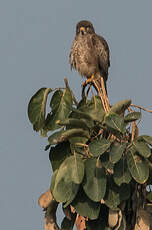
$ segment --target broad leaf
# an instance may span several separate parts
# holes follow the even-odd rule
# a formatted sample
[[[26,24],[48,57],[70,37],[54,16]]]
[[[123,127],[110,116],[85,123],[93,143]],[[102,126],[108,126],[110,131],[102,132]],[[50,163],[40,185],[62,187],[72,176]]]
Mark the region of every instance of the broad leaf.
[[[54,133],[50,136],[49,137],[48,139],[49,145],[54,145],[58,143],[60,138],[65,131],[66,130],[61,130],[59,131]]]
[[[120,185],[122,186],[117,186],[114,182],[112,178],[113,177],[110,177],[108,183],[108,187],[105,198],[104,197],[105,203],[107,206],[108,207],[113,210],[118,210],[118,206],[122,201],[127,200],[130,196],[130,185],[124,184]]]
[[[112,174],[113,174],[113,171],[114,165],[109,159],[109,152],[105,152],[104,154],[100,156],[101,164],[106,170]]]
[[[152,136],[144,135],[140,136],[139,137],[138,135],[137,140],[142,141],[144,141],[148,144],[152,146]]]
[[[117,191],[119,192],[120,200],[121,202],[125,200],[128,200],[130,197],[131,190],[130,186],[130,182],[129,184],[124,184],[124,182],[121,186],[117,186]]]
[[[77,106],[78,109],[80,109],[84,107],[85,106],[89,106],[91,102],[91,100],[90,100],[86,97],[85,97],[81,99]]]
[[[126,145],[127,144],[121,144],[117,142],[114,142],[111,147],[110,149],[109,156],[109,160],[114,164],[120,160],[125,149]]]
[[[52,145],[65,141],[73,137],[86,137],[88,140],[89,136],[89,132],[80,128],[74,128],[76,129],[62,130],[51,135],[48,139],[49,144]]]
[[[81,128],[77,129],[79,128],[75,129],[71,129],[67,130],[66,131],[63,136],[61,140],[63,140],[68,139],[70,143],[74,143],[73,144],[78,142],[81,143],[86,143],[86,142],[90,137],[89,132],[87,130],[79,129]]]
[[[58,120],[63,120],[67,118],[69,114],[72,109],[72,96],[70,91],[67,87],[64,91],[60,90],[57,90],[53,95],[50,104],[51,110],[52,108],[52,113],[50,114],[48,114],[48,116],[46,120],[45,129],[48,130],[54,130],[60,128],[60,127],[57,123]]]
[[[69,117],[71,118],[82,119],[86,119],[88,121],[90,122],[88,123],[93,122],[92,125],[94,124],[93,120],[89,114],[81,111],[81,110],[73,108],[72,107],[72,112]]]
[[[92,220],[97,219],[99,215],[101,205],[100,202],[95,202],[89,199],[85,194],[83,190],[79,190],[79,191],[76,197],[72,203],[72,205],[77,213],[81,215],[82,216],[87,217]]]
[[[58,170],[61,164],[67,157],[71,155],[71,153],[70,146],[68,142],[64,142],[62,143],[61,143],[55,146],[56,147],[51,147],[49,155],[49,157],[52,167],[52,168],[54,172],[57,168]]]
[[[56,175],[57,177],[58,170],[56,169],[53,173],[51,180],[50,190],[52,194],[53,192],[56,180]]]
[[[113,133],[118,132],[120,132],[118,133],[124,134],[126,130],[126,126],[124,122],[124,119],[117,114],[112,112],[107,114],[106,115],[104,121],[105,124],[109,130],[115,132]]]
[[[107,193],[104,199],[106,206],[113,210],[118,210],[118,205],[120,204],[120,200],[119,193],[115,191],[112,187],[109,187],[107,191]]]
[[[48,95],[52,90],[49,88],[42,88],[36,92],[31,99],[28,105],[28,116],[30,121],[33,125],[33,129],[36,131],[37,131],[41,130],[44,126],[45,120],[46,107],[46,103]]]
[[[89,116],[92,120],[100,122],[102,122],[104,118],[105,113],[103,109],[103,107],[101,103],[101,99],[98,97],[92,97],[91,101],[84,105],[79,106],[79,110]]]
[[[132,112],[128,114],[124,117],[125,122],[130,122],[135,121],[141,118],[141,112]]]
[[[110,141],[104,138],[103,138],[99,140],[96,140],[92,141],[89,145],[89,153],[95,157],[99,157],[97,156],[101,155],[110,147],[111,143]]]
[[[71,157],[66,158],[60,166],[58,172],[56,176],[55,185],[53,191],[53,195],[56,201],[61,202],[63,202],[72,201],[75,197],[79,188],[79,184],[82,182],[84,174],[84,165],[83,160],[79,157],[73,156],[69,156]]]
[[[78,143],[80,143],[84,144],[88,141],[88,137],[80,136],[76,137],[73,137],[69,138],[69,142],[74,145]]]
[[[138,155],[136,153],[134,149],[135,148],[131,148],[129,152],[128,150],[127,157],[127,162],[129,170],[131,174],[135,181],[136,181],[141,184],[145,183],[147,181],[149,174],[149,168],[147,162],[142,158]]]
[[[133,145],[138,153],[145,158],[147,158],[151,155],[151,151],[147,144],[145,142],[141,141],[133,141]]]
[[[88,124],[87,120],[83,119],[69,118],[68,118],[63,121],[58,121],[57,123],[62,126],[64,125],[65,126],[69,129],[70,128],[82,128],[87,130],[91,127],[88,126]]]
[[[106,191],[106,173],[104,168],[102,168],[100,161],[99,159],[98,161],[95,159],[87,159],[85,162],[85,174],[83,182],[83,188],[88,197],[92,200],[96,202],[100,201],[104,196]]]
[[[123,100],[118,102],[111,107],[110,112],[112,112],[120,114],[124,112],[130,105],[131,104],[131,100],[129,99],[125,99],[127,100]]]
[[[120,161],[115,164],[114,168],[114,172],[113,179],[114,177],[114,182],[119,186],[124,183],[129,184],[129,182],[130,182],[132,178],[130,174],[126,160],[127,159],[123,159],[123,157]]]

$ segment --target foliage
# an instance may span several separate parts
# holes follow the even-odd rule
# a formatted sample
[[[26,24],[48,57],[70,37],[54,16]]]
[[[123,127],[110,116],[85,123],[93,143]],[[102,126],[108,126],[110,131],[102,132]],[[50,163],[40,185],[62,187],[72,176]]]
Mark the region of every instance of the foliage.
[[[95,222],[98,230],[102,225],[102,229],[109,229],[108,218],[110,223],[113,217],[118,218],[119,213],[131,209],[128,205],[129,201],[132,197],[138,185],[145,185],[147,181],[151,179],[151,169],[152,159],[150,146],[152,146],[152,137],[145,135],[139,136],[135,133],[132,135],[131,127],[133,122],[138,121],[141,117],[141,112],[129,110],[131,99],[121,101],[112,106],[109,112],[105,113],[99,96],[92,95],[90,99],[86,97],[82,98],[80,102],[76,104],[73,94],[68,86],[64,89],[59,89],[41,88],[31,99],[28,106],[28,115],[29,119],[32,124],[35,131],[40,131],[42,136],[49,135],[46,150],[50,150],[49,157],[53,171],[50,189],[55,200],[62,203],[64,208],[71,206],[75,209],[76,213],[88,218],[87,225],[87,229],[93,230]],[[71,226],[69,220],[65,217],[62,224],[62,229],[73,229],[73,222]],[[53,93],[49,108],[50,110],[46,116],[46,106],[49,93]],[[122,217],[119,229],[123,229],[124,221]],[[147,199],[151,200],[151,192]],[[106,221],[103,224],[103,216]],[[103,210],[106,210],[103,215]]]

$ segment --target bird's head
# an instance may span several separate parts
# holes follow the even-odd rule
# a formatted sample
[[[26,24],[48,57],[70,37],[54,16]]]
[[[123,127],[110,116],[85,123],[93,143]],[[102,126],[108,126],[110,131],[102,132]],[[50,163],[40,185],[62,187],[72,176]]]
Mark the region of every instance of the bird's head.
[[[79,22],[78,22],[76,26],[76,35],[80,34],[83,35],[87,34],[91,34],[95,33],[94,27],[93,26],[91,22],[84,20]]]

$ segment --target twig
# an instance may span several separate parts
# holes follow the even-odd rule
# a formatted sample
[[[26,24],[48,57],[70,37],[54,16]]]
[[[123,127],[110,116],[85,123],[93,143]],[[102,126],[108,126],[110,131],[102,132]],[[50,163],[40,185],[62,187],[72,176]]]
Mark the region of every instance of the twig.
[[[135,121],[133,121],[132,126],[132,132],[131,141],[134,141],[136,129],[136,125]]]
[[[137,105],[131,104],[130,106],[137,108],[138,108],[147,112],[152,113],[152,110],[150,110],[148,109]]]
[[[90,84],[87,90],[87,97],[91,88],[91,86]]]
[[[107,111],[107,109],[105,103],[103,94],[97,84],[95,80],[93,80],[93,83],[97,90],[102,102],[104,110],[105,110],[106,113]]]
[[[105,102],[105,104],[108,112],[110,109],[110,107],[108,97],[106,92],[105,87],[104,81],[102,76],[100,76],[100,80],[102,89]]]
[[[81,93],[82,97],[82,98],[86,98],[86,94],[87,94],[87,97],[91,88],[91,84],[90,83],[87,84],[82,84],[82,95]],[[86,88],[88,84],[89,84],[89,86],[87,90],[87,93],[85,94],[85,88]]]
[[[73,100],[77,106],[78,104],[78,103],[72,91],[69,86],[67,78],[64,78],[64,81],[67,89],[68,88],[70,90]]]

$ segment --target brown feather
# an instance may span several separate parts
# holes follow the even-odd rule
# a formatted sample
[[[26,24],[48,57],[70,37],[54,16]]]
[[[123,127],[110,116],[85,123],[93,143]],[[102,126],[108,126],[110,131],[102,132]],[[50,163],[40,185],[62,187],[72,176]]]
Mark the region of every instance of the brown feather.
[[[90,22],[86,21],[82,21],[77,24],[76,31],[76,35],[71,48],[69,59],[71,67],[71,69],[76,69],[80,74],[82,76],[89,78],[94,74],[95,76],[99,73],[101,74],[104,79],[105,83],[105,85],[108,77],[108,69],[110,65],[110,57],[109,59],[110,54],[108,45],[105,39],[95,33],[93,26]],[[86,33],[82,34],[80,29],[82,26],[85,27]]]

